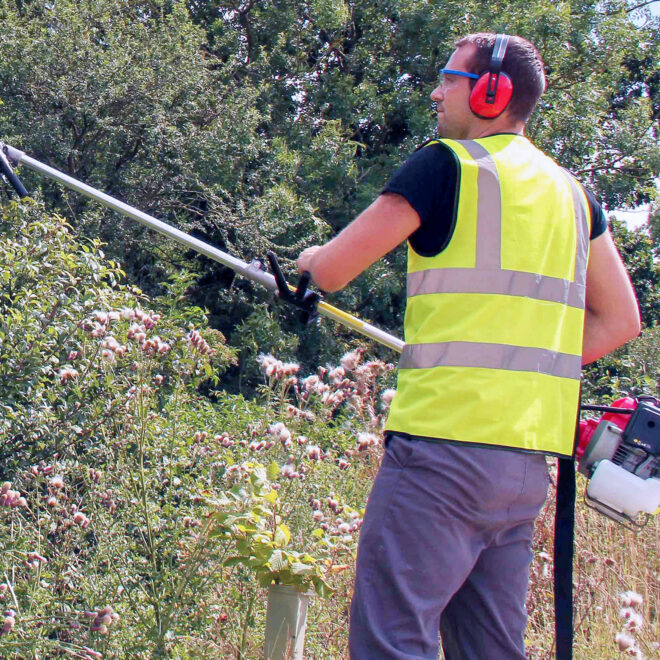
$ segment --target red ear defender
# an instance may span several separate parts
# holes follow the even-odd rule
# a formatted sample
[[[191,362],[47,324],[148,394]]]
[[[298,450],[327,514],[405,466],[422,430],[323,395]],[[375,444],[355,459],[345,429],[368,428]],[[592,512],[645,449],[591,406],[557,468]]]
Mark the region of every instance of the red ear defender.
[[[469,101],[470,108],[473,113],[481,118],[490,119],[498,117],[506,108],[511,99],[513,91],[513,87],[511,79],[504,73],[495,74],[491,73],[484,73],[477,81],[471,93]],[[487,95],[489,86],[495,91],[491,101]]]
[[[512,96],[513,86],[511,79],[501,70],[509,39],[507,34],[498,34],[495,40],[487,73],[480,76],[472,90],[469,101],[469,106],[472,112],[480,118],[491,119],[498,117],[506,108]]]

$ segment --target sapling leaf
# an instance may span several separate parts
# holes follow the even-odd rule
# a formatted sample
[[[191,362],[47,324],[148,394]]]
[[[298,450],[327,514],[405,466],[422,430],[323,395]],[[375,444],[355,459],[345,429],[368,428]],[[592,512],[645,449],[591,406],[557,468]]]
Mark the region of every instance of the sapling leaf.
[[[279,477],[281,469],[279,465],[276,461],[272,461],[269,465],[267,469],[267,478],[271,481],[275,481]]]
[[[268,564],[271,568],[273,572],[278,572],[288,569],[289,563],[283,555],[282,550],[275,550],[271,555],[268,560]]]
[[[264,496],[264,500],[265,499],[271,504],[275,504],[277,501],[279,496],[278,495],[277,491],[273,490],[272,490]]]
[[[291,537],[290,531],[286,525],[283,523],[277,526],[275,533],[274,541],[279,547],[283,547],[287,545],[290,541]]]
[[[263,587],[267,587],[271,585],[273,583],[274,577],[271,573],[265,573],[267,574],[262,574],[258,576],[258,581],[259,585]]]
[[[321,578],[315,577],[313,581],[315,591],[320,597],[325,598],[329,598],[333,594],[334,590],[330,585]]]
[[[291,563],[291,570],[294,575],[307,575],[311,574],[315,572],[315,567],[311,566],[298,562]]]

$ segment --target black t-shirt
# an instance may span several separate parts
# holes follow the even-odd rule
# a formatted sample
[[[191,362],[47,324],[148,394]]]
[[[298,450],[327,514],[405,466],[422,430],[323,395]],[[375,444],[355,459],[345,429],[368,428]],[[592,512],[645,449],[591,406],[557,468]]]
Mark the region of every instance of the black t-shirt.
[[[448,244],[453,233],[458,192],[458,162],[453,152],[444,143],[436,143],[417,150],[392,176],[384,188],[383,193],[394,193],[402,195],[417,212],[421,220],[421,225],[409,238],[412,247],[420,256],[429,257],[439,254]],[[607,221],[600,205],[590,190],[584,189],[589,203],[591,218],[591,240],[607,231]]]

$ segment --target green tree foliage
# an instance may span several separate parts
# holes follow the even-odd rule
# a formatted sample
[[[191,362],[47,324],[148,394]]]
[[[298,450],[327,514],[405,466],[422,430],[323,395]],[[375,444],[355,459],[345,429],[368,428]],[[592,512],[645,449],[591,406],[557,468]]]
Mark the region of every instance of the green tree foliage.
[[[613,236],[629,274],[638,299],[643,324],[648,327],[660,324],[660,265],[655,258],[652,240],[645,226],[635,230],[628,229],[624,223],[613,218],[611,222],[611,228]]]
[[[28,152],[248,260],[275,248],[289,274],[298,251],[339,231],[378,194],[390,174],[416,146],[435,133],[429,95],[457,37],[469,31],[500,30],[523,35],[537,44],[547,64],[548,90],[528,129],[533,140],[573,171],[612,208],[647,201],[654,195],[653,177],[660,167],[656,122],[659,104],[657,19],[621,0],[525,3],[428,3],[417,0],[336,0],[152,1],[64,0],[56,2],[0,0],[0,76],[4,104],[0,110],[0,135]],[[75,224],[106,241],[109,254],[121,260],[131,278],[151,292],[173,272],[189,270],[197,277],[189,292],[194,301],[210,309],[213,324],[240,344],[238,328],[266,298],[219,266],[174,247],[88,203],[28,175],[30,190],[40,187],[49,206],[73,209]],[[388,256],[335,298],[338,303],[399,334],[405,300],[402,249]],[[323,350],[340,352],[350,335],[323,327],[304,347],[309,362],[318,362]],[[284,320],[286,333],[296,325]]]
[[[660,395],[658,387],[658,367],[654,349],[658,344],[658,330],[660,319],[660,266],[654,253],[653,242],[646,227],[635,230],[628,229],[624,223],[614,218],[611,223],[612,234],[626,266],[638,299],[643,327],[642,336],[585,368],[583,395],[586,400],[607,400],[628,393],[637,394]]]

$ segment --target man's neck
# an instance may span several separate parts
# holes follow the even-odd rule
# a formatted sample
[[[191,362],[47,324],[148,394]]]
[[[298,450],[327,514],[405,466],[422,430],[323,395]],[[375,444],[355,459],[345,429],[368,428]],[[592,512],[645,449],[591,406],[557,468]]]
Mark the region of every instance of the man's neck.
[[[470,133],[470,139],[474,139],[486,137],[490,135],[501,134],[515,134],[524,135],[525,122],[512,122],[503,118],[499,118],[494,120],[486,122],[482,120],[475,122],[474,128]]]

